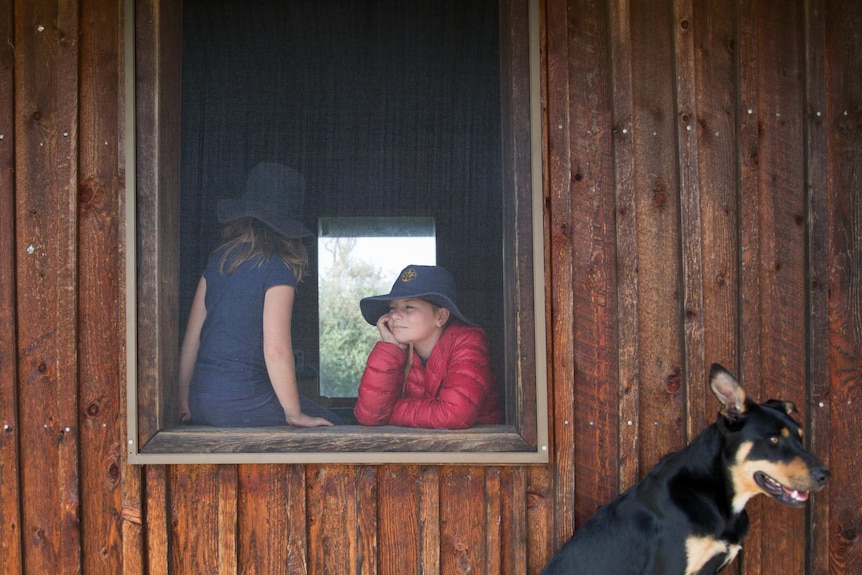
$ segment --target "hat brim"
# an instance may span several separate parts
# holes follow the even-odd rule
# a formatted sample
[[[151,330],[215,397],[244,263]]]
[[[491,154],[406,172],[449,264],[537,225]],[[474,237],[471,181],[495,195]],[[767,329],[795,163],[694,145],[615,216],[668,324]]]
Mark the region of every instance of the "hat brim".
[[[441,294],[434,292],[412,294],[407,297],[400,295],[387,294],[367,297],[360,300],[360,309],[365,321],[372,325],[376,325],[381,316],[389,312],[390,306],[390,301],[394,299],[421,299],[445,308],[449,310],[452,315],[460,321],[468,325],[474,326],[475,324],[463,315],[452,300]]]
[[[217,205],[217,216],[219,223],[226,224],[244,217],[252,217],[264,223],[284,236],[291,239],[298,238],[314,237],[315,233],[295,219],[288,217],[276,217],[277,215],[267,211],[263,206],[250,205],[241,199],[221,199]]]

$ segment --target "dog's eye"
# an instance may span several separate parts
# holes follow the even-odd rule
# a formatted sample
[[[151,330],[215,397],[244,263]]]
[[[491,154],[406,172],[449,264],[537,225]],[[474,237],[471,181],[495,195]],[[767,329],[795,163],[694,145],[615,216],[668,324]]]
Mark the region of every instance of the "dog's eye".
[[[769,440],[770,443],[774,445],[778,445],[780,440],[779,436],[775,435],[776,436],[770,436],[768,440]]]

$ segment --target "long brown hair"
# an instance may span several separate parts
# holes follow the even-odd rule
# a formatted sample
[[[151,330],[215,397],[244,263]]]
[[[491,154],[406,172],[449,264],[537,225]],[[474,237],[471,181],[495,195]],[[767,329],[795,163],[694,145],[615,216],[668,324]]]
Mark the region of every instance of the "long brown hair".
[[[228,224],[222,232],[222,243],[218,249],[224,251],[219,264],[219,272],[224,275],[231,275],[245,262],[257,259],[257,266],[261,265],[271,257],[277,255],[294,274],[298,283],[301,279],[308,262],[307,250],[301,239],[286,237],[255,218],[245,217]]]

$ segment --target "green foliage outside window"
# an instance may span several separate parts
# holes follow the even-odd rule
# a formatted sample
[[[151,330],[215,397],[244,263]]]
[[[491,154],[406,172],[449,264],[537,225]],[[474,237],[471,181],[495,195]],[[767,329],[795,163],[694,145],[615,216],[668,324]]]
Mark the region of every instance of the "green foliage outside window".
[[[379,338],[379,331],[363,319],[359,307],[359,301],[362,297],[387,292],[391,278],[384,278],[381,270],[370,263],[351,255],[356,242],[354,238],[337,238],[328,241],[325,249],[331,254],[332,258],[328,273],[321,275],[319,288],[320,320],[320,386],[322,395],[333,397],[355,397],[368,355]]]

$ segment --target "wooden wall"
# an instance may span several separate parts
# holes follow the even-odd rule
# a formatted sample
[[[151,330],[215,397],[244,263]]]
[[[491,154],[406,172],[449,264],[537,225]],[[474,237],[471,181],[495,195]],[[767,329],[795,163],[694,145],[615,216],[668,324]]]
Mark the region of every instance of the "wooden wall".
[[[550,465],[517,467],[472,466],[250,465],[129,466],[124,460],[125,374],[123,243],[123,9],[118,0],[0,0],[0,448],[0,574],[22,573],[392,573],[536,574],[553,551],[601,504],[641,476],[665,452],[680,446],[713,418],[717,406],[704,385],[709,363],[717,361],[738,373],[754,398],[781,396],[798,402],[813,451],[833,470],[832,484],[802,511],[759,498],[750,506],[754,528],[730,573],[862,573],[862,467],[859,463],[862,386],[862,8],[855,0],[547,0],[542,4],[546,207],[546,275],[552,452]]]

